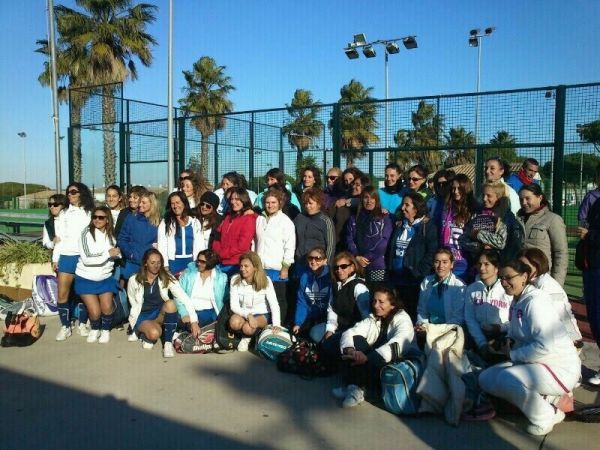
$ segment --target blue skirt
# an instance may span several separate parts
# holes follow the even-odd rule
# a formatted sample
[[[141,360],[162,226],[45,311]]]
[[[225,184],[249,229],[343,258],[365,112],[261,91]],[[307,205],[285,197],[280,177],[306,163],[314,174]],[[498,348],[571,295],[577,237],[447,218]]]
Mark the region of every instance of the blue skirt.
[[[117,280],[111,276],[103,280],[97,281],[89,280],[77,275],[76,274],[74,282],[74,290],[79,295],[98,295],[106,293],[112,293],[114,294],[118,292],[118,287]]]
[[[64,273],[75,274],[75,270],[79,259],[79,255],[60,255],[58,263],[58,273]]]
[[[136,274],[140,269],[141,266],[134,262],[127,260],[126,261],[124,267],[122,267],[120,275],[121,278],[127,280],[132,276]]]

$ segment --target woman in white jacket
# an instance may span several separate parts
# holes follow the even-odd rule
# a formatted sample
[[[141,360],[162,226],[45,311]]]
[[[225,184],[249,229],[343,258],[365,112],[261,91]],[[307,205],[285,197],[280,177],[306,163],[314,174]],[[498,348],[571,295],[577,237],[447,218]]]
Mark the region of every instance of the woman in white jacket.
[[[499,352],[510,356],[510,361],[488,368],[481,373],[479,380],[480,387],[485,391],[495,396],[506,400],[518,407],[530,421],[526,432],[535,435],[544,435],[550,432],[554,425],[565,419],[565,414],[555,406],[562,397],[567,398],[579,379],[581,372],[581,363],[574,347],[555,310],[548,306],[548,295],[529,283],[530,268],[520,260],[513,260],[504,264],[500,271],[499,276],[506,293],[513,296],[513,301],[510,307],[508,337]]]
[[[289,268],[294,261],[294,255],[296,247],[296,235],[294,223],[290,219],[281,209],[284,201],[282,192],[274,189],[269,189],[263,196],[263,214],[259,216],[256,221],[255,248],[263,264],[267,276],[272,280],[279,303],[281,317],[285,320],[287,311],[287,300],[286,293]]]
[[[157,243],[158,249],[166,262],[167,270],[176,275],[185,270],[190,262],[195,261],[197,256],[200,251],[205,249],[201,225],[198,219],[192,216],[190,205],[184,193],[179,190],[170,194],[167,200],[167,211],[164,219],[159,223],[157,234]]]
[[[76,267],[75,274],[74,289],[84,302],[88,312],[91,328],[87,337],[87,343],[108,343],[110,339],[110,331],[113,319],[113,298],[118,289],[117,282],[113,275],[114,260],[120,256],[120,252],[116,245],[116,240],[113,234],[113,222],[111,212],[107,206],[93,208],[91,222],[81,235],[79,242],[79,260]]]
[[[139,272],[130,278],[127,288],[127,293],[131,306],[129,318],[129,323],[134,332],[129,336],[129,341],[137,341],[139,337],[143,342],[143,349],[151,349],[162,335],[164,340],[163,357],[174,357],[174,349],[171,341],[177,325],[178,318],[176,302],[170,298],[169,294],[183,303],[189,315],[192,334],[197,337],[200,330],[196,313],[190,298],[183,290],[178,282],[164,267],[164,259],[159,251],[152,248],[144,253],[141,266]]]
[[[341,358],[348,363],[347,386],[336,388],[332,391],[334,396],[343,401],[343,407],[352,407],[356,406],[364,401],[364,394],[366,386],[375,387],[379,382],[379,373],[384,366],[398,358],[409,350],[414,340],[414,331],[412,322],[409,316],[401,307],[392,290],[385,287],[378,287],[373,291],[372,314],[344,332],[341,337],[340,348]]]

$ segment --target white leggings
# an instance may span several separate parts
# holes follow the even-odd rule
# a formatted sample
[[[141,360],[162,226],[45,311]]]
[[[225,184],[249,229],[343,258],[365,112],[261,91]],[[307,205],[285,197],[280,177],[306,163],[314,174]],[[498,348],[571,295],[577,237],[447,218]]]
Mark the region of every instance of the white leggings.
[[[527,417],[532,424],[545,427],[553,423],[555,408],[542,395],[557,397],[562,396],[565,392],[546,367],[538,363],[521,363],[505,362],[486,369],[479,376],[480,387],[485,391],[495,396],[506,400],[518,407]],[[550,366],[555,375],[566,388],[571,391],[579,379],[581,370],[580,362],[578,360],[569,366],[560,368]]]

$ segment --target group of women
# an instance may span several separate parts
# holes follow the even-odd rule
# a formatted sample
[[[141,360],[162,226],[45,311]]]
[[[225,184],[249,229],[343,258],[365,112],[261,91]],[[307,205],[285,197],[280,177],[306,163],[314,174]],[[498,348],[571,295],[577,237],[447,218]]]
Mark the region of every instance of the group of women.
[[[476,199],[469,177],[444,170],[434,176],[433,193],[427,187],[428,172],[420,165],[408,169],[405,186],[397,164],[386,165],[384,187],[376,188],[370,178],[355,168],[328,170],[324,187],[318,167],[305,167],[296,186],[288,184],[281,169],[271,169],[264,178],[268,187],[258,195],[248,190],[244,178],[235,172],[227,173],[215,193],[190,170],[181,175],[179,189],[168,196],[163,217],[155,194],[134,185],[123,207],[124,196],[115,185],[106,190],[106,206],[95,208],[88,187],[77,182],[68,186],[66,194],[49,198],[51,216],[45,228],[44,243],[53,246],[59,285],[60,342],[71,335],[68,301],[71,283],[87,307],[91,331],[80,316],[79,328],[89,342],[109,342],[113,295],[120,286],[126,286],[131,309],[129,341],[140,341],[147,350],[162,338],[164,357],[173,357],[172,337],[180,321],[196,336],[202,326],[214,321],[226,303],[231,311],[229,328],[243,337],[237,350],[246,351],[257,331],[272,324],[275,334],[287,325],[291,332],[317,341],[330,364],[347,367],[347,385],[334,391],[347,408],[362,403],[366,388],[377,380],[380,368],[417,344],[415,336],[426,331],[429,325],[455,324],[467,330],[469,346],[490,366],[480,377],[482,389],[515,403],[530,418],[532,434],[544,434],[563,418],[551,401],[570,392],[579,378],[580,366],[575,345],[581,338],[562,287],[568,258],[564,221],[552,212],[539,185],[525,185],[519,190],[517,206],[508,185],[503,182],[504,164],[494,157],[486,162],[486,177],[481,202]],[[587,230],[588,239],[597,233],[595,221]]]

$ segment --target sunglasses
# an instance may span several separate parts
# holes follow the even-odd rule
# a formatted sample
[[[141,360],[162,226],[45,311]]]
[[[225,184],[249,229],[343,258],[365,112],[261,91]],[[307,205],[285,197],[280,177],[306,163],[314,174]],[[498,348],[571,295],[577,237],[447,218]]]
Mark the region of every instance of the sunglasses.
[[[61,206],[61,203],[55,202],[53,203],[49,202],[48,205],[49,209],[51,207],[57,207]]]
[[[94,220],[107,220],[107,216],[103,215],[93,215],[92,218]]]
[[[213,204],[212,206],[211,204],[206,202],[203,202],[199,204],[201,205],[199,206],[212,209],[213,208]]]
[[[199,259],[195,262],[197,262],[197,264],[206,264],[207,262],[207,260],[205,259]]]
[[[423,178],[411,177],[407,179],[410,181],[415,182],[425,179]]]
[[[320,261],[324,259],[326,259],[322,256],[308,256],[307,259],[309,261]]]
[[[327,176],[328,179],[332,181],[333,181],[337,180],[338,176]]]
[[[78,190],[70,190],[66,193],[69,195],[75,195],[80,193],[80,191]]]
[[[334,270],[341,270],[339,269],[345,270],[354,265],[352,264],[339,264],[334,266]]]
[[[498,279],[502,281],[508,281],[521,275],[523,274],[518,273],[517,274],[510,276],[499,276]]]

